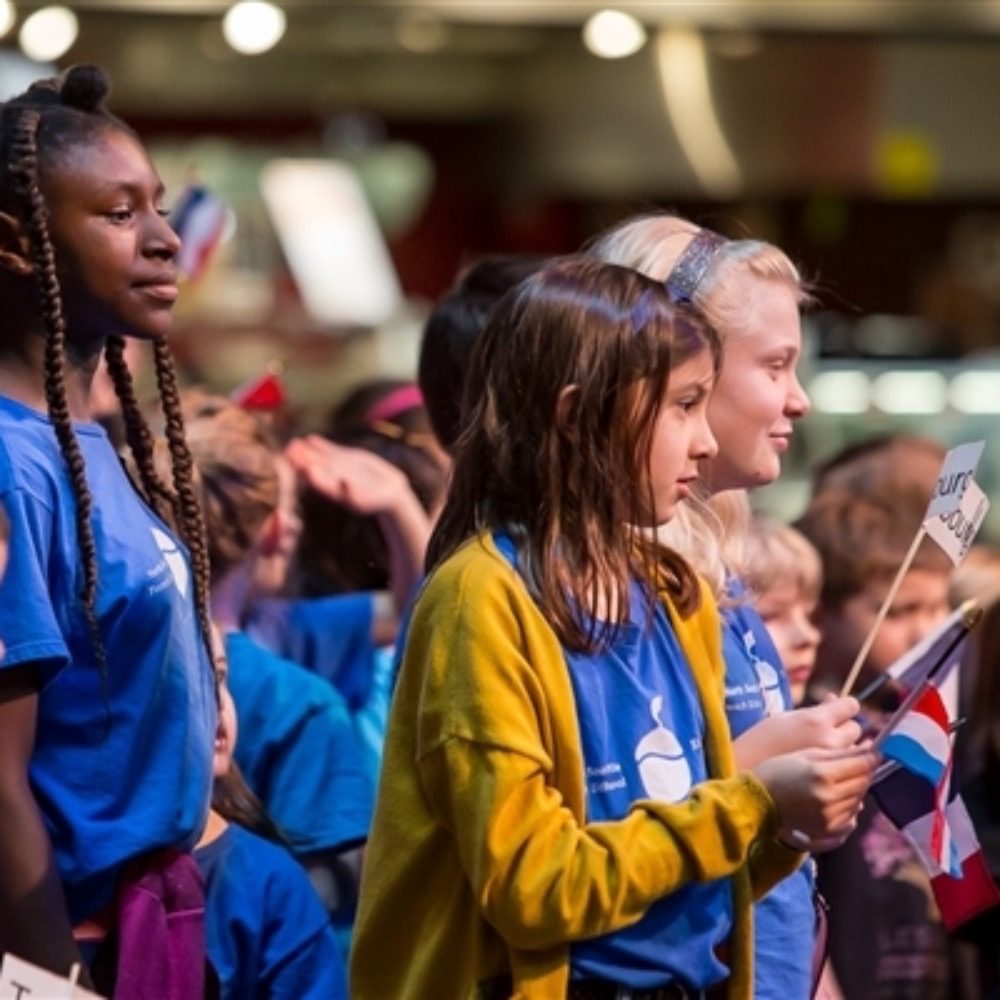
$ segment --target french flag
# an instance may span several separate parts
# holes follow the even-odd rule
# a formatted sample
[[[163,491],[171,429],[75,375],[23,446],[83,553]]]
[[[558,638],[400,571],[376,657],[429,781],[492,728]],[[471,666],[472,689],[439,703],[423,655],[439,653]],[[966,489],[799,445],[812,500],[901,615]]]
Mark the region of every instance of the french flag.
[[[196,280],[204,273],[212,255],[221,240],[225,226],[227,211],[225,204],[201,185],[189,185],[182,192],[170,216],[170,224],[181,239],[181,248],[175,261],[179,271],[191,280]]]
[[[951,715],[939,690],[933,685],[926,687],[881,743],[882,756],[898,765],[872,786],[872,793],[884,813],[910,841],[931,878],[931,886],[945,926],[950,930],[1000,902],[1000,894],[988,871],[973,826],[961,798],[952,792],[952,758]]]

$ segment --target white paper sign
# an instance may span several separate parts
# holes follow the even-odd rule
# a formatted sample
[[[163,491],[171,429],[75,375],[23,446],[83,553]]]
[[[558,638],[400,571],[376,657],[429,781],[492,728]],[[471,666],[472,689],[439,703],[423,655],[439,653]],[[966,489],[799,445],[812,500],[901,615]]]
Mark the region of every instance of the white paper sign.
[[[958,508],[967,487],[972,480],[979,461],[985,447],[985,441],[976,441],[956,446],[946,454],[925,519],[950,513]]]
[[[70,979],[61,977],[8,953],[4,955],[0,973],[0,1000],[102,1000],[98,995],[77,985]]]
[[[940,516],[929,517],[923,524],[927,533],[944,551],[956,566],[962,561],[970,548],[990,506],[988,498],[975,481],[970,479],[962,494],[958,508]]]

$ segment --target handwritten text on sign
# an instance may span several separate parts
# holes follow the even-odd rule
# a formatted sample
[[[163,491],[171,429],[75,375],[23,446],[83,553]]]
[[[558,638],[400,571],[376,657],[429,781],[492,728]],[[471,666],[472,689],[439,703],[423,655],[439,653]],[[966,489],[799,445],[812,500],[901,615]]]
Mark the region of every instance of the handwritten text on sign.
[[[970,480],[964,491],[958,508],[940,516],[928,518],[924,523],[924,528],[931,537],[945,552],[954,564],[958,565],[966,555],[989,509],[989,500],[975,481]]]
[[[73,980],[61,977],[21,959],[7,952],[3,957],[3,961],[0,967],[0,1000],[64,1000],[102,1000],[98,995],[77,985]]]
[[[959,445],[949,451],[945,457],[928,510],[924,518],[928,519],[957,510],[965,492],[971,482],[985,445],[984,440]]]

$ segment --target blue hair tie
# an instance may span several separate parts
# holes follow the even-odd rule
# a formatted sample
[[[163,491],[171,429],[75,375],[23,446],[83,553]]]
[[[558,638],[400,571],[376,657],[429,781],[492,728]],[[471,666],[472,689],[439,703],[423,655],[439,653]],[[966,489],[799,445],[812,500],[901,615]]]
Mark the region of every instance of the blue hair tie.
[[[683,251],[664,283],[671,300],[675,303],[691,303],[698,287],[704,278],[715,256],[727,242],[726,238],[710,230],[700,229]]]

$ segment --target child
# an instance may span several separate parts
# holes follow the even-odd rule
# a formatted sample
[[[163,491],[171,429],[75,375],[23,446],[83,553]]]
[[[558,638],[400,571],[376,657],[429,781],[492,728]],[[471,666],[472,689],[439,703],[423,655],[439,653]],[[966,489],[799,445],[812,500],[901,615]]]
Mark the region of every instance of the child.
[[[704,411],[716,372],[714,336],[690,312],[671,306],[659,284],[622,269],[567,259],[549,264],[500,301],[477,347],[467,387],[467,426],[458,448],[450,493],[429,550],[430,576],[414,608],[387,736],[385,765],[365,869],[352,966],[353,997],[503,996],[544,997],[622,995],[615,990],[701,990],[728,978],[731,996],[750,997],[749,898],[802,861],[774,839],[799,828],[808,837],[845,836],[871,772],[871,754],[810,753],[776,758],[736,776],[722,709],[718,620],[710,597],[688,565],[643,530],[667,520],[690,489],[699,462],[715,452]]]
[[[870,801],[855,832],[842,847],[819,858],[819,885],[830,906],[830,963],[846,997],[944,998],[950,995],[947,940],[931,894],[928,877],[908,841]],[[929,498],[926,492],[890,488],[888,493],[857,494],[828,490],[815,497],[797,526],[819,551],[823,567],[823,582],[816,617],[822,636],[810,692],[815,699],[840,689],[920,525]],[[882,674],[902,654],[935,628],[947,616],[951,565],[942,551],[930,540],[923,541],[868,654],[856,685],[858,691]],[[897,706],[900,693],[891,681],[862,706],[873,727]]]
[[[770,756],[811,747],[846,748],[858,740],[857,701],[846,698],[795,713],[780,660],[762,620],[746,597],[745,553],[750,533],[749,490],[771,482],[780,474],[781,457],[790,445],[796,421],[807,413],[809,404],[795,372],[801,348],[800,307],[809,300],[796,268],[779,248],[758,240],[730,240],[675,216],[656,214],[629,219],[600,237],[589,250],[595,257],[638,269],[663,283],[675,301],[691,303],[713,326],[721,339],[724,363],[708,406],[709,424],[718,443],[718,453],[702,465],[695,495],[660,532],[660,539],[680,553],[711,583],[723,610],[723,651],[726,669],[726,711],[738,768],[748,768]],[[805,865],[760,901],[755,909],[754,994],[757,1000],[804,1000],[811,995],[819,962],[813,944],[818,915],[810,865]]]
[[[491,255],[477,260],[461,271],[454,285],[433,308],[426,322],[421,342],[418,369],[418,380],[433,430],[441,446],[451,455],[462,430],[461,413],[462,391],[474,346],[498,300],[507,292],[538,269],[546,258],[524,255]]]
[[[163,186],[137,136],[104,108],[108,79],[95,67],[74,67],[60,80],[44,80],[2,105],[0,179],[0,496],[12,524],[8,571],[0,592],[0,632],[6,643],[0,682],[0,947],[63,975],[81,958],[70,928],[92,917],[115,923],[114,902],[126,866],[165,867],[171,857],[170,879],[198,879],[189,855],[168,855],[161,849],[193,847],[208,812],[216,688],[207,647],[207,552],[190,470],[167,336],[171,331],[179,241],[163,217]],[[123,355],[126,335],[152,343],[172,463],[169,483],[153,472],[151,437],[139,411]],[[141,493],[131,485],[103,431],[90,418],[89,381],[102,350],[109,364],[140,478]],[[183,541],[157,515],[172,510]],[[167,997],[170,983],[156,987]]]
[[[820,590],[822,569],[818,552],[801,533],[787,524],[759,516],[754,518],[748,541],[746,579],[756,610],[766,625],[785,670],[793,705],[802,705],[808,682],[814,668],[820,635],[812,620]]]
[[[248,782],[310,873],[337,890],[337,900],[329,899],[331,910],[346,909],[346,923],[353,911],[359,848],[368,834],[374,789],[345,701],[328,681],[260,646],[242,631],[243,619],[254,600],[281,590],[299,535],[294,472],[276,448],[262,419],[219,397],[193,391],[184,397],[184,410],[208,529],[214,620],[224,637],[229,683],[245,733],[235,757]]]
[[[258,802],[241,790],[242,781],[233,779],[232,761],[238,733],[237,714],[227,687],[227,665],[221,642],[217,638],[221,707],[213,763],[217,789],[209,822],[195,855],[206,883],[206,925],[207,953],[221,985],[221,1000],[238,1000],[255,995],[293,1000],[340,1000],[347,995],[343,963],[326,913],[302,869],[282,847],[266,838],[274,830]]]

